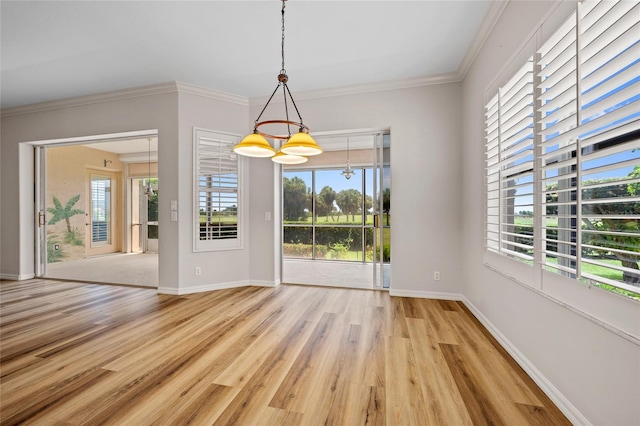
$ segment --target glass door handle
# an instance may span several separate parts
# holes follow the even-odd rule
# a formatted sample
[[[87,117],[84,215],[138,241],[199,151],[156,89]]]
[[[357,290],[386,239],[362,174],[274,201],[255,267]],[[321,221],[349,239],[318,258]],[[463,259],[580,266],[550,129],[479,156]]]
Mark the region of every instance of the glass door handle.
[[[379,227],[379,214],[374,214],[374,227],[377,228]]]
[[[45,213],[43,211],[39,211],[38,214],[38,227],[41,227],[45,225],[46,219]]]

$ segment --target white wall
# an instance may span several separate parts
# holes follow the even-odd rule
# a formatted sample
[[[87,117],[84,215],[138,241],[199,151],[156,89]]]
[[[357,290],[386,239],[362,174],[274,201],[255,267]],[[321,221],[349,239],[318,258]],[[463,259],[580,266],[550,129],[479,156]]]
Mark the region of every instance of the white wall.
[[[305,99],[292,91],[301,114],[312,132],[319,132],[370,128],[391,130],[391,175],[392,229],[391,236],[392,258],[391,287],[392,294],[400,295],[452,297],[461,291],[461,265],[464,260],[459,257],[459,235],[461,227],[461,196],[460,143],[462,133],[459,121],[461,106],[461,84],[454,83],[312,99]],[[257,209],[256,216],[273,207],[273,201],[265,197],[258,205],[256,198],[252,198],[252,209]],[[271,241],[252,241],[255,250],[264,253],[272,249]],[[263,119],[275,118],[267,113],[276,115],[283,105],[272,103]],[[264,104],[251,107],[251,118],[257,117]],[[441,281],[433,281],[433,274],[436,270],[441,272]]]
[[[17,108],[13,110],[4,110],[1,120],[1,182],[2,206],[0,275],[10,278],[27,278],[34,275],[34,256],[33,147],[23,142],[28,142],[157,129],[159,143],[160,177],[163,182],[162,200],[178,196],[178,178],[176,162],[178,158],[178,108],[177,93],[174,86],[160,88],[147,93],[143,90],[132,92],[125,98],[103,95],[86,97],[72,102],[54,102],[43,104],[36,108]],[[177,224],[169,222],[167,215],[160,214],[160,224],[163,239],[160,246],[162,260],[159,268],[161,285],[176,286],[178,281],[178,231]]]
[[[640,352],[637,342],[637,331],[640,324],[640,313],[637,303],[596,289],[590,289],[574,280],[559,280],[545,287],[545,293],[519,283],[515,279],[527,281],[525,274],[531,274],[531,269],[521,268],[508,277],[485,266],[483,254],[484,141],[483,112],[485,90],[495,87],[505,66],[551,10],[546,33],[565,18],[576,3],[566,2],[556,9],[555,2],[527,1],[512,1],[508,5],[463,82],[464,130],[461,167],[464,172],[462,187],[463,226],[461,236],[462,256],[464,260],[463,293],[479,314],[528,365],[530,374],[547,380],[545,390],[568,412],[573,422],[606,425],[640,425]],[[577,304],[579,308],[572,310],[565,306],[566,301]]]
[[[181,294],[249,284],[250,244],[251,234],[248,219],[250,212],[250,187],[249,168],[245,162],[243,177],[245,190],[242,194],[243,217],[245,221],[241,224],[242,248],[237,250],[193,252],[193,225],[194,221],[193,178],[193,127],[235,134],[242,136],[247,132],[249,119],[247,101],[238,100],[234,102],[215,99],[195,93],[179,92],[179,139],[180,151],[178,167],[181,181],[179,196],[179,243],[180,261],[179,286]],[[201,267],[201,276],[195,276],[195,267]],[[169,200],[162,201],[162,206],[169,208]]]
[[[279,261],[280,231],[278,183],[273,180],[279,177],[278,169],[271,161],[244,159],[244,186],[243,197],[244,213],[242,249],[193,253],[193,127],[244,135],[250,130],[248,101],[244,98],[221,94],[179,83],[168,83],[151,87],[30,106],[3,111],[1,148],[2,208],[0,273],[4,278],[17,279],[31,278],[34,273],[33,147],[28,142],[102,135],[141,130],[157,129],[159,144],[159,177],[161,184],[159,203],[160,246],[159,251],[159,293],[181,294],[242,285],[277,285],[280,276]],[[170,200],[178,200],[178,222],[170,222]],[[264,221],[264,211],[272,212],[272,221]],[[195,266],[201,267],[202,275],[195,276]]]

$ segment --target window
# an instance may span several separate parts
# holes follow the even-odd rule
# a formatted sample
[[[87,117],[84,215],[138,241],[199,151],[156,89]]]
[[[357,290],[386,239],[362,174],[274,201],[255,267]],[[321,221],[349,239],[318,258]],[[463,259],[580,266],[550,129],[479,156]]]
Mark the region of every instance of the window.
[[[533,224],[533,126],[533,64],[531,58],[499,92],[487,106],[487,136],[486,153],[487,175],[487,247],[513,258],[525,261],[532,261],[534,245]]]
[[[526,63],[485,105],[485,246],[487,250],[518,260],[540,269],[583,281],[640,300],[640,22],[640,3],[632,1],[615,2],[588,0],[577,5],[577,10],[535,53]]]
[[[92,246],[99,245],[107,245],[111,243],[111,235],[110,230],[111,226],[111,179],[108,177],[91,175],[91,238]]]
[[[239,136],[198,129],[194,129],[194,168],[195,208],[194,251],[202,251],[224,249],[241,248],[240,237],[241,210],[240,201],[240,164],[236,154],[232,150],[239,140]]]

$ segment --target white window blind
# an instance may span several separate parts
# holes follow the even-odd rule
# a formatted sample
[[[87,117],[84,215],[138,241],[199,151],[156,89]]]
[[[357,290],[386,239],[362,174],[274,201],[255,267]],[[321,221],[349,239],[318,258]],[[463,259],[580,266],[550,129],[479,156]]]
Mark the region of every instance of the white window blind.
[[[577,175],[576,136],[572,131],[578,127],[576,80],[577,82],[577,57],[576,16],[574,13],[560,28],[538,51],[538,118],[540,125],[540,189],[542,209],[542,262],[546,268],[566,275],[575,276],[576,270],[576,179]]]
[[[240,175],[239,159],[232,149],[238,142],[239,138],[233,135],[197,129],[194,133],[195,205],[195,250],[233,248],[239,246],[239,228],[241,208],[239,195]]]
[[[639,293],[640,274],[638,263],[640,259],[640,166],[640,56],[640,3],[632,1],[589,1],[580,5],[580,102],[581,119],[579,127],[581,211],[581,254],[580,277],[591,282],[597,282]]]
[[[497,95],[487,103],[485,111],[485,127],[486,131],[485,140],[485,180],[486,202],[486,248],[495,252],[499,252],[500,242],[500,175],[499,136],[498,117],[499,113],[498,108],[498,97]]]
[[[531,82],[525,84],[531,65],[530,60],[505,84],[485,107],[486,249],[522,260],[538,259],[537,267],[591,283],[607,289],[640,299],[640,7],[639,1],[611,1],[587,0],[577,4],[576,12],[536,50],[535,72]],[[535,136],[526,137],[531,129],[528,118],[536,122]],[[530,209],[535,213],[530,225],[523,217]],[[535,95],[530,95],[525,87],[535,84]]]
[[[487,248],[521,260],[532,261],[534,246],[533,221],[533,161],[534,157],[533,134],[533,63],[531,58],[513,77],[485,107],[486,126],[486,143],[485,156],[487,197],[486,242]]]

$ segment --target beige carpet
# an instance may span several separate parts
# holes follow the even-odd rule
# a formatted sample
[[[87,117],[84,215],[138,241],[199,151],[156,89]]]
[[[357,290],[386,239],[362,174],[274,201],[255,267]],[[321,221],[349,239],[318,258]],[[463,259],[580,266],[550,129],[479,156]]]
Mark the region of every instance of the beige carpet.
[[[125,284],[157,288],[158,284],[158,255],[151,253],[143,254],[114,254],[64,262],[51,263],[47,265],[47,278],[77,280],[91,282]]]

